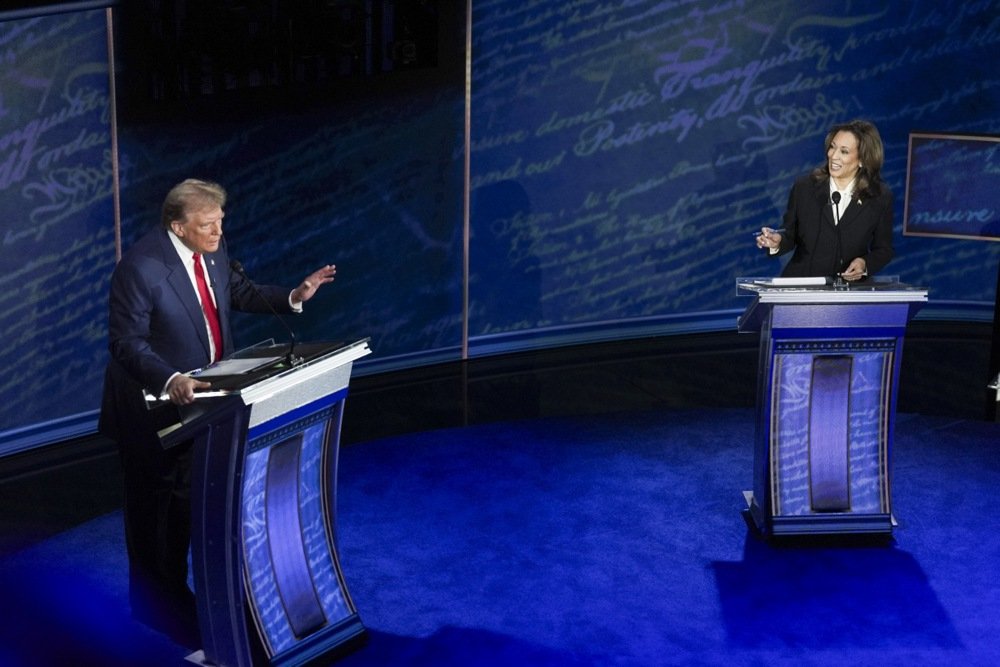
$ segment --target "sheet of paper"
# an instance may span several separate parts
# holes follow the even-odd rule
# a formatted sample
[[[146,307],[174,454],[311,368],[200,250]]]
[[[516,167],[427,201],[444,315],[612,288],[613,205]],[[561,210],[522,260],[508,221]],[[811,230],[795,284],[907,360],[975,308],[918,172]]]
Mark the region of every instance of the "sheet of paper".
[[[754,281],[759,284],[778,287],[813,286],[824,285],[828,282],[825,277],[777,277],[759,281]]]

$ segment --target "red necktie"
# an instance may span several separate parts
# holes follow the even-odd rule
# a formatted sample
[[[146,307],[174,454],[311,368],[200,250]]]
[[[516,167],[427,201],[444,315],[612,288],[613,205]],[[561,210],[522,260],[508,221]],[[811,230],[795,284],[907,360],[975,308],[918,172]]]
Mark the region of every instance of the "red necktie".
[[[222,334],[216,307],[210,293],[199,253],[194,253],[194,273],[202,307],[213,342],[215,353],[213,361],[219,361],[222,356]]]

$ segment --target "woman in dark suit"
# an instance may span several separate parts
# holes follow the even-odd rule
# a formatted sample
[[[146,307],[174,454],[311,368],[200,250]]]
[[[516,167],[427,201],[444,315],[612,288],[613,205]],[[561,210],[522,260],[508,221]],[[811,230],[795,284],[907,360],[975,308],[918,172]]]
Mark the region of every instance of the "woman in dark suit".
[[[776,257],[794,252],[781,274],[786,277],[839,276],[850,282],[881,271],[892,258],[893,195],[879,176],[884,158],[883,145],[877,129],[871,122],[854,120],[831,128],[825,139],[827,159],[824,164],[796,181],[790,193],[781,231],[764,227],[757,237],[757,245]]]

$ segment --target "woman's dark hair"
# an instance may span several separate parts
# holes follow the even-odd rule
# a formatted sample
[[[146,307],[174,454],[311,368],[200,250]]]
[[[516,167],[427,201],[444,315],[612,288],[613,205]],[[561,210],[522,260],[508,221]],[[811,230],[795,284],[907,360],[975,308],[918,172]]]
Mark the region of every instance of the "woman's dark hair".
[[[881,170],[884,160],[884,150],[880,135],[874,124],[863,120],[853,120],[845,123],[834,125],[825,137],[824,151],[829,150],[835,136],[844,131],[852,133],[856,138],[858,145],[859,168],[853,198],[872,198],[881,194]],[[817,181],[830,177],[828,160],[813,171],[812,176]]]

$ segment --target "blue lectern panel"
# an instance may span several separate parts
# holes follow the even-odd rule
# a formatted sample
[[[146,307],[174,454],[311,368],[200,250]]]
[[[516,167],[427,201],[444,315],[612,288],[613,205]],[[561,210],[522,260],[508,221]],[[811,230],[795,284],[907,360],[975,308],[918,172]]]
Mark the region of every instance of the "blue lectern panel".
[[[304,543],[306,539],[299,513],[299,489],[300,455],[303,449],[303,438],[301,434],[272,447],[268,461],[265,494],[267,541],[273,567],[274,579],[284,614],[295,638],[304,637],[322,627],[326,619],[311,579]],[[310,475],[303,475],[304,486],[309,487]]]
[[[817,430],[815,421],[826,418],[816,414],[816,387],[813,383],[815,359],[824,356],[845,357],[845,344],[838,341],[807,342],[797,341],[790,344],[777,343],[774,367],[775,410],[771,434],[771,487],[773,515],[804,516],[820,511],[832,511],[829,503],[814,506],[813,470],[810,469],[810,448],[830,444],[810,439]],[[851,366],[849,382],[845,383],[847,423],[831,429],[829,424],[824,424],[825,433],[847,433],[847,496],[850,505],[842,511],[854,513],[884,513],[888,511],[887,491],[884,487],[889,413],[888,395],[893,371],[894,340],[848,343]],[[825,417],[844,419],[843,402],[833,401],[837,414]]]
[[[811,388],[812,397],[809,420],[809,470],[811,494],[811,508],[815,511],[849,511],[851,504],[850,494],[849,437],[849,410],[851,390],[852,358],[848,355],[818,355],[813,358]]]
[[[334,545],[332,487],[336,466],[328,461],[327,439],[333,423],[338,423],[342,402],[288,422],[284,420],[272,430],[254,429],[256,436],[248,443],[243,492],[243,534],[246,583],[254,619],[267,651],[273,656],[289,650],[314,633],[346,619],[354,613],[339,576]]]

